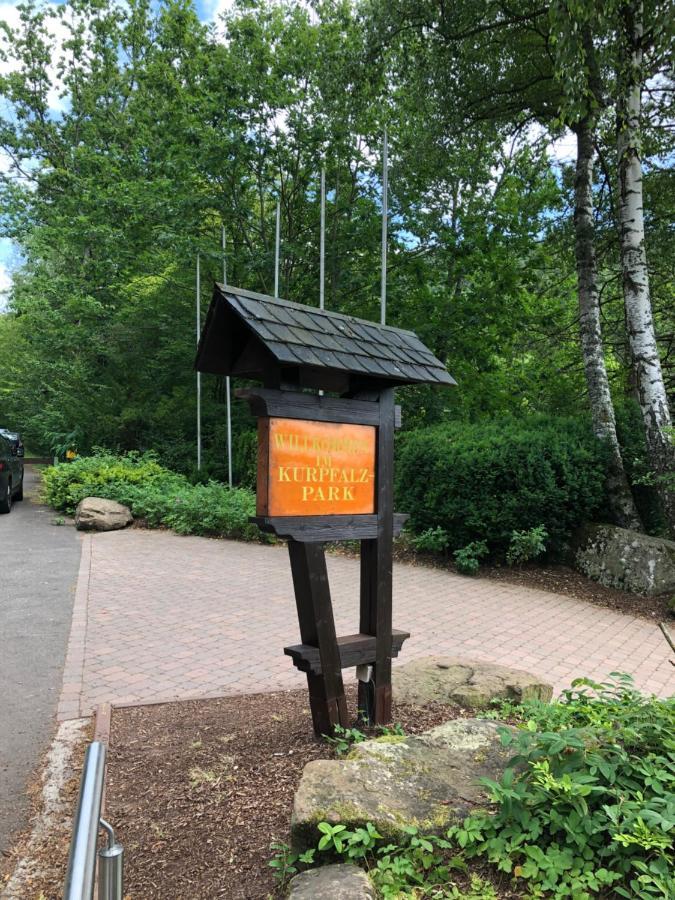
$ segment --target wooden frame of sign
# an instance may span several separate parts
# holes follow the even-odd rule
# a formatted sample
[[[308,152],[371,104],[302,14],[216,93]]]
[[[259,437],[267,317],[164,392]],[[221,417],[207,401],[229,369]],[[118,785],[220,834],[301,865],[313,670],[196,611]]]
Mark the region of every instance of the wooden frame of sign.
[[[348,726],[342,669],[357,666],[359,712],[366,722],[383,725],[391,721],[391,666],[409,633],[392,629],[392,583],[393,539],[408,517],[393,513],[394,431],[401,424],[400,409],[394,404],[395,385],[419,382],[454,383],[443,366],[412,333],[306,307],[218,284],[201,337],[196,366],[199,371],[261,379],[265,387],[236,391],[258,419],[257,515],[252,519],[262,530],[287,540],[298,616],[301,643],[283,648],[300,671],[306,673],[314,730],[318,735],[331,733],[335,725]],[[325,541],[356,540],[360,541],[360,616],[358,633],[337,637],[324,550]]]
[[[396,413],[393,389],[385,389],[371,399],[336,399],[279,390],[238,391],[259,418],[258,515],[254,520],[262,530],[287,538],[302,643],[283,650],[307,676],[314,730],[319,734],[331,732],[335,724],[348,725],[342,671],[345,667],[373,667],[359,679],[359,709],[366,720],[383,725],[391,719],[391,662],[409,633],[392,630],[392,564],[394,532],[400,530],[406,517],[393,515],[393,450]],[[323,543],[334,540],[361,540],[360,614],[359,633],[341,637],[336,635]],[[319,423],[335,426],[335,438],[318,439],[314,447],[309,439],[309,454],[316,452],[316,466],[304,465],[303,453],[297,473],[270,457],[270,423],[279,422]],[[351,467],[334,458],[334,449],[348,457],[351,449],[347,438],[341,445],[340,430],[348,426],[372,429],[375,442],[373,481],[366,481],[368,470],[365,466]],[[349,490],[372,483],[373,510],[365,513],[311,513],[314,495],[323,486],[323,501],[334,503],[337,510],[350,503]],[[266,515],[267,500],[280,483],[293,485],[299,502],[309,510],[306,515]],[[285,499],[295,513],[295,497]],[[289,427],[283,437],[294,434]],[[298,480],[285,482],[295,474]]]

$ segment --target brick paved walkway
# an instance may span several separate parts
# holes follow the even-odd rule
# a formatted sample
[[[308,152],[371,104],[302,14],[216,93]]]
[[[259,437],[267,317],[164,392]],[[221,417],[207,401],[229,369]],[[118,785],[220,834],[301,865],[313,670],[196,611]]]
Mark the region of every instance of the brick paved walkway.
[[[134,702],[264,691],[305,686],[305,679],[282,653],[283,646],[300,641],[286,548],[177,536],[169,532],[133,530],[85,537],[59,715],[62,719],[87,714],[99,701]],[[552,681],[558,691],[580,674],[603,678],[612,670],[629,671],[642,689],[665,695],[675,692],[675,670],[668,662],[668,649],[655,624],[552,593],[488,580],[467,578],[424,567],[396,565],[394,575],[394,626],[412,633],[398,662],[435,653],[456,654],[523,668]],[[358,561],[332,557],[328,561],[338,634],[353,633],[358,629]]]

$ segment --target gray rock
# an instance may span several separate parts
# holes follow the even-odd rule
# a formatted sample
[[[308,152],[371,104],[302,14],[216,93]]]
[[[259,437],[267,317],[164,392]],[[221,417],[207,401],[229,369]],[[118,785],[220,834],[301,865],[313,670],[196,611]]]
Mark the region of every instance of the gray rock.
[[[576,565],[582,573],[604,585],[643,595],[654,595],[675,590],[675,542],[646,535],[630,530],[608,525],[589,525],[577,535]]]
[[[440,702],[472,709],[483,709],[488,707],[493,699],[506,699],[518,702],[528,699],[551,700],[553,690],[551,685],[526,672],[484,662],[444,657],[425,657],[395,668],[392,674],[394,695],[398,701],[415,705],[421,705],[431,702]]]
[[[372,884],[364,871],[353,865],[347,864],[336,864],[322,867],[304,872],[291,879],[288,900],[374,900],[375,894]]]
[[[460,820],[487,803],[485,791],[476,781],[481,776],[499,779],[511,754],[511,750],[502,748],[498,734],[499,722],[477,719],[455,719],[418,736],[405,737],[389,736],[357,744],[346,760],[315,760],[306,765],[295,797],[291,825],[294,846],[314,846],[319,836],[318,822],[343,823],[352,828],[371,821],[383,835],[394,840],[401,838],[403,826],[413,824],[426,833],[441,833],[451,822]]]
[[[128,507],[111,500],[93,497],[86,497],[78,504],[75,514],[75,525],[78,530],[91,531],[107,531],[125,528],[134,520]]]

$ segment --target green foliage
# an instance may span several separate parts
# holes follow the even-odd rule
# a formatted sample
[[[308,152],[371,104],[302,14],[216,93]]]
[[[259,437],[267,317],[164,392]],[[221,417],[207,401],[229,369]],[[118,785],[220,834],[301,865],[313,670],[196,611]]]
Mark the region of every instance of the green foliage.
[[[424,552],[433,552],[440,553],[447,549],[450,539],[448,534],[441,526],[427,529],[420,534],[412,538],[412,543],[416,550]]]
[[[443,837],[421,834],[415,826],[404,826],[402,840],[398,845],[385,839],[369,821],[364,827],[350,829],[345,825],[322,822],[317,826],[321,834],[316,850],[321,854],[366,866],[370,877],[378,891],[378,896],[393,898],[401,896],[429,897],[438,900],[496,900],[497,896],[492,885],[475,874],[468,879],[468,885],[459,886],[453,879],[453,872],[467,870],[461,853],[452,852],[452,844]]]
[[[47,503],[55,509],[72,514],[80,500],[87,496],[108,496],[107,491],[113,486],[153,485],[159,482],[162,486],[166,485],[167,479],[174,479],[174,484],[181,484],[181,479],[161,467],[153,454],[130,453],[122,456],[100,450],[91,456],[78,458],[71,462],[45,468],[42,474],[43,495]]]
[[[455,423],[401,435],[397,448],[396,495],[398,507],[410,513],[412,528],[419,533],[439,527],[447,533],[451,550],[459,549],[474,541],[486,541],[491,552],[506,553],[514,531],[527,531],[542,524],[550,536],[551,548],[559,550],[577,525],[594,517],[602,509],[605,498],[605,447],[594,438],[588,425],[581,420],[535,417],[530,419],[494,421],[481,424]]]
[[[629,676],[613,673],[613,682],[598,683],[578,678],[559,703],[528,702],[519,707],[502,707],[500,713],[523,716],[526,724],[515,734],[504,729],[501,743],[517,751],[499,783],[483,779],[497,810],[495,815],[477,815],[449,830],[449,836],[471,856],[485,856],[501,870],[525,881],[534,896],[575,897],[581,900],[610,889],[622,897],[668,899],[675,890],[673,839],[675,832],[675,697],[665,701],[641,696],[633,687]]]
[[[246,430],[238,433],[233,440],[232,456],[233,460],[233,473],[237,484],[255,491],[257,478],[257,456],[258,440],[256,431]]]
[[[354,745],[369,739],[369,735],[357,728],[346,728],[338,724],[334,726],[332,735],[323,735],[324,740],[331,745],[337,756],[346,755]],[[406,735],[401,723],[395,723],[389,726],[375,726],[375,736],[381,740],[391,739],[392,741],[400,739]]]
[[[513,531],[506,557],[509,566],[520,565],[538,557],[545,552],[548,535],[546,528],[542,524],[527,531]]]
[[[459,549],[454,552],[453,556],[457,570],[462,574],[471,575],[475,574],[479,568],[481,558],[485,557],[488,553],[488,547],[486,542],[481,540],[472,542],[465,547]]]
[[[336,723],[333,729],[333,735],[323,735],[325,741],[331,745],[338,756],[348,753],[353,745],[367,740],[367,735],[357,728],[346,728]]]
[[[314,860],[315,850],[311,849],[303,853],[295,853],[287,843],[274,841],[270,844],[270,848],[273,852],[272,858],[268,862],[268,866],[272,868],[274,877],[277,882],[280,886],[285,886],[292,876],[298,873],[298,864],[311,865]]]
[[[121,456],[99,450],[94,455],[45,469],[43,475],[43,494],[46,502],[58,510],[71,513],[83,497],[94,496],[114,500],[129,506],[135,518],[141,518],[151,527],[166,526],[181,534],[213,535],[246,540],[262,540],[261,532],[247,520],[255,513],[255,497],[249,490],[229,487],[216,482],[192,485],[185,476],[174,473],[161,466],[152,454],[131,453]]]
[[[492,900],[497,896],[492,885],[472,874],[470,888],[455,884],[452,871],[467,871],[468,860],[487,861],[513,879],[514,886],[529,897],[586,900],[596,895],[655,900],[670,900],[675,890],[673,839],[675,832],[675,698],[664,700],[640,695],[627,675],[613,672],[608,682],[598,683],[581,677],[554,703],[501,701],[490,715],[520,720],[519,730],[501,729],[502,745],[516,751],[500,782],[482,779],[494,806],[450,827],[443,836],[423,835],[412,825],[403,828],[404,838],[397,845],[380,836],[371,822],[362,828],[320,822],[317,852],[364,865],[382,897],[470,898]]]

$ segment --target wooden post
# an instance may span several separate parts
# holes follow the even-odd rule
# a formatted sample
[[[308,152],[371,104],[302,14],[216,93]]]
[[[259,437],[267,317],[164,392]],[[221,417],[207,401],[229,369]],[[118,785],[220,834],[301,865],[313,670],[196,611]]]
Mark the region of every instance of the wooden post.
[[[347,712],[338,646],[330,594],[323,544],[316,542],[300,542],[290,538],[288,545],[302,643],[318,646],[321,665],[321,674],[307,673],[308,686],[314,730],[317,735],[332,734],[334,725],[339,724],[347,728]]]
[[[376,657],[371,683],[359,682],[359,710],[370,723],[384,725],[391,721],[392,602],[393,534],[394,389],[381,391],[379,404],[380,416],[377,444],[377,539],[361,541],[361,574],[360,631],[376,637]]]

